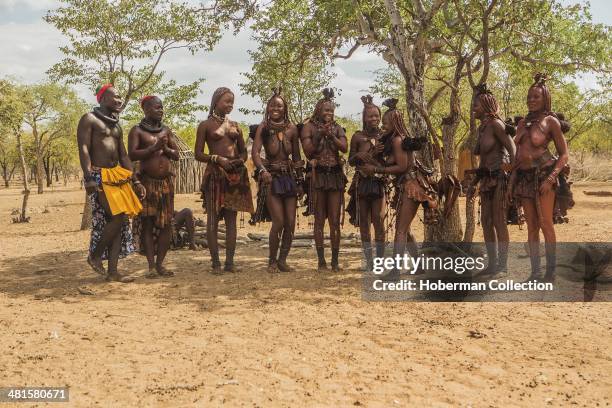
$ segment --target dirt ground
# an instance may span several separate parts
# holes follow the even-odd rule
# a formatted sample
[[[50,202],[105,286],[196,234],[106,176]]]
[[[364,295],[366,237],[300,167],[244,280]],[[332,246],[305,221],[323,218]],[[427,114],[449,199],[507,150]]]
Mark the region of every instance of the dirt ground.
[[[314,249],[295,249],[289,257],[297,272],[271,276],[265,272],[267,251],[255,244],[238,247],[236,261],[241,269],[239,273],[214,277],[209,272],[208,252],[181,250],[169,253],[168,266],[176,272],[176,277],[151,281],[142,278],[147,262],[137,254],[119,263],[122,272],[138,276],[133,284],[105,283],[85,263],[89,231],[78,231],[85,193],[75,184],[31,195],[31,223],[11,224],[11,211],[21,205],[20,188],[0,189],[0,386],[70,386],[70,407],[216,406],[356,406],[379,407],[409,406],[464,407],[549,406],[610,406],[612,402],[612,307],[610,303],[461,303],[367,302],[362,300],[359,249],[342,252],[343,273],[316,274]],[[583,191],[612,190],[612,183],[574,184],[576,207],[570,214],[572,223],[557,227],[559,241],[612,241],[612,197],[584,196]],[[179,195],[176,208],[191,207],[202,217],[198,195]],[[526,231],[512,227],[511,241],[525,241]],[[307,219],[301,218],[299,230],[308,230]],[[82,295],[77,288],[89,288],[94,295]],[[416,223],[417,240],[422,238],[422,227]],[[343,232],[356,232],[355,228],[345,225]],[[238,231],[241,236],[254,229],[250,227]],[[264,233],[266,225],[255,228]]]

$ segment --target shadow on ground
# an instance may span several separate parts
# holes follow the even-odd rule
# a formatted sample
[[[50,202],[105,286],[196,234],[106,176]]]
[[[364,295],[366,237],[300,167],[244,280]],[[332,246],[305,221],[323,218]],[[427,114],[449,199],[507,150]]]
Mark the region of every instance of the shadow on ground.
[[[266,250],[254,243],[238,247],[236,262],[239,271],[218,276],[210,274],[210,263],[208,251],[172,250],[168,255],[166,265],[176,273],[172,278],[147,279],[142,276],[147,270],[144,256],[133,255],[120,262],[120,271],[136,276],[136,282],[128,284],[108,283],[100,276],[94,274],[86,263],[86,253],[82,251],[52,253],[6,260],[1,264],[3,278],[0,282],[0,291],[11,297],[33,297],[37,299],[53,299],[71,303],[83,301],[122,300],[153,298],[160,304],[195,304],[198,309],[207,311],[223,308],[231,308],[236,305],[256,307],[271,303],[298,302],[309,304],[331,303],[352,297],[357,302],[361,302],[364,282],[360,270],[360,252],[346,252],[341,260],[342,271],[338,273],[320,273],[316,271],[316,258],[313,249],[295,248],[288,259],[295,272],[272,274],[267,272]],[[544,295],[534,292],[534,297],[522,292],[496,293],[468,298],[427,293],[417,298],[388,298],[383,300],[448,301],[586,301],[611,299],[608,282],[592,277],[584,282],[584,272],[569,265],[576,247],[571,250],[560,251],[554,293]],[[514,272],[504,278],[520,281],[529,271],[527,259],[515,256],[520,265],[508,267]],[[610,264],[608,256],[604,266]],[[90,290],[94,295],[83,294]],[[521,246],[516,246],[517,251],[522,250]]]
[[[211,310],[230,306],[237,301],[260,306],[272,302],[302,302],[312,304],[324,302],[334,302],[336,297],[354,294],[356,302],[361,300],[361,272],[356,269],[359,265],[358,253],[350,253],[341,261],[342,271],[338,273],[320,273],[315,270],[316,260],[313,250],[300,248],[293,251],[288,262],[296,271],[288,273],[271,274],[267,272],[267,257],[261,255],[264,250],[255,244],[238,247],[236,258],[237,272],[218,276],[210,274],[210,263],[208,251],[172,250],[167,257],[167,267],[176,273],[173,278],[144,279],[147,264],[144,256],[134,255],[120,261],[119,268],[121,273],[129,273],[136,278],[135,282],[127,284],[109,283],[90,269],[86,262],[86,253],[82,251],[52,253],[8,259],[0,262],[0,268],[3,278],[0,282],[0,292],[14,298],[28,297],[40,300],[56,300],[72,303],[81,301],[128,300],[137,297],[154,297],[161,303],[193,303],[201,310]],[[83,289],[91,291],[93,295],[82,294]]]

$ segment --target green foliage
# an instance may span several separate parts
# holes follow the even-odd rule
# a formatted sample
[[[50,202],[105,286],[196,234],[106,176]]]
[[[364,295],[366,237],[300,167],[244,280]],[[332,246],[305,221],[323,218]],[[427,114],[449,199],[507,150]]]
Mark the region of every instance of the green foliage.
[[[10,178],[19,164],[19,154],[17,150],[16,139],[12,133],[0,135],[0,172],[5,181]]]
[[[23,95],[19,85],[10,79],[0,79],[0,142],[5,148],[5,152],[14,146],[20,162],[23,178],[24,193],[24,198],[20,220],[27,221],[26,213],[27,199],[29,192],[27,172],[25,165],[24,151],[22,141],[22,124],[24,120],[25,112],[25,107]]]
[[[441,120],[449,115],[450,92],[453,76],[459,63],[465,66],[459,85],[460,120],[454,138],[454,148],[468,141],[472,92],[471,83],[486,81],[498,99],[503,117],[523,116],[526,112],[525,99],[534,73],[540,71],[548,73],[551,78],[548,82],[553,94],[553,110],[563,112],[572,125],[572,129],[566,136],[571,146],[591,132],[610,108],[604,81],[609,81],[611,69],[609,27],[593,24],[586,6],[562,7],[556,3],[542,2],[489,2],[490,13],[488,17],[481,3],[476,1],[455,1],[445,3],[443,10],[434,20],[433,38],[442,38],[444,46],[431,56],[425,72],[425,88],[424,97],[429,118],[436,132],[440,134]],[[382,97],[398,97],[401,105],[406,103],[405,79],[396,65],[375,72],[375,83],[369,90]],[[575,84],[574,75],[583,72],[600,75],[601,86],[599,90],[581,91]]]
[[[4,138],[11,134],[15,134],[20,131],[23,122],[25,105],[24,104],[20,94],[18,85],[12,79],[0,79],[0,138]]]
[[[347,140],[350,146],[350,141],[353,135],[358,131],[362,130],[362,125],[361,121],[348,117],[336,117],[335,119],[337,123],[345,129]]]
[[[201,49],[210,50],[220,37],[219,27],[215,26],[208,27],[209,21],[206,15],[193,12],[193,8],[168,1],[146,0],[123,0],[116,2],[105,0],[84,1],[80,0],[63,0],[65,6],[49,11],[44,20],[52,24],[68,38],[70,45],[60,48],[66,56],[60,63],[53,66],[49,72],[53,78],[64,78],[73,83],[86,82],[94,88],[102,81],[114,83],[129,96],[140,91],[154,73],[158,63],[162,56],[172,49],[185,48],[193,53]]]
[[[279,62],[269,64],[265,54],[279,55],[269,50],[263,50],[261,54],[257,52],[251,53],[253,67],[251,72],[242,74],[246,77],[247,82],[239,84],[241,89],[246,94],[259,98],[262,104],[262,108],[258,110],[249,110],[241,107],[240,111],[246,114],[259,114],[263,116],[267,100],[272,96],[272,88],[276,86],[282,86],[282,94],[288,104],[290,120],[294,123],[298,123],[310,116],[317,101],[321,96],[320,90],[328,86],[333,75],[325,70],[326,66],[318,61],[307,61],[300,67],[284,67]]]
[[[76,128],[80,117],[87,109],[87,104],[79,98],[70,87],[49,82],[22,87],[22,100],[24,104],[24,123],[28,125],[32,131],[36,148],[39,154],[44,155],[47,149],[57,140],[61,138],[74,138],[76,134]]]
[[[244,93],[260,99],[262,106],[261,110],[241,110],[244,114],[255,113],[263,115],[267,101],[272,94],[272,88],[281,86],[286,100],[289,106],[289,115],[291,122],[300,123],[311,114],[323,88],[327,87],[335,75],[328,70],[331,60],[322,49],[311,48],[312,52],[306,56],[301,48],[293,46],[296,42],[316,44],[317,40],[308,21],[303,18],[309,12],[310,2],[301,0],[276,1],[273,6],[267,8],[257,15],[255,22],[252,26],[254,33],[253,37],[259,44],[257,49],[249,52],[253,64],[250,72],[242,74],[247,80],[239,85]]]
[[[195,145],[197,128],[197,126],[192,124],[173,128],[173,132],[178,136],[193,150]]]
[[[65,56],[63,60],[53,66],[48,72],[53,80],[62,79],[72,84],[81,83],[89,85],[93,91],[100,83],[112,82],[124,96],[124,107],[132,101],[148,93],[161,94],[167,101],[170,120],[178,122],[191,119],[190,112],[200,106],[192,102],[201,83],[201,79],[187,85],[177,86],[174,81],[163,82],[164,73],[158,71],[159,62],[173,50],[183,49],[193,54],[201,50],[210,51],[219,40],[223,29],[232,26],[238,30],[255,10],[253,0],[218,0],[210,7],[206,4],[197,5],[167,0],[62,0],[62,7],[49,11],[44,20],[53,25],[68,38],[69,46],[60,47]]]
[[[184,85],[177,85],[175,80],[170,80],[161,84],[157,82],[148,84],[143,95],[154,94],[160,97],[163,103],[164,111],[164,122],[170,127],[175,128],[185,126],[196,121],[196,112],[206,110],[206,106],[196,102],[197,95],[201,93],[200,88],[204,80],[200,79],[194,82]],[[130,128],[141,120],[143,116],[143,112],[139,103],[135,103],[130,105],[122,114],[121,119],[127,123],[126,128]],[[156,76],[155,79],[162,77]]]
[[[396,98],[405,106],[405,101],[404,82],[399,71],[394,66],[390,65],[385,68],[378,69],[373,72],[374,76],[374,81],[368,90],[374,95],[378,95],[381,99]]]
[[[13,168],[19,164],[21,154],[26,169],[39,166],[41,170],[44,161],[66,172],[75,167],[78,160],[78,154],[76,146],[76,128],[80,117],[87,108],[85,102],[78,98],[76,94],[69,86],[52,83],[44,83],[32,85],[23,85],[7,79],[0,80],[0,167],[4,170]],[[42,178],[39,179],[39,191],[42,192]],[[17,148],[21,142],[21,151]]]

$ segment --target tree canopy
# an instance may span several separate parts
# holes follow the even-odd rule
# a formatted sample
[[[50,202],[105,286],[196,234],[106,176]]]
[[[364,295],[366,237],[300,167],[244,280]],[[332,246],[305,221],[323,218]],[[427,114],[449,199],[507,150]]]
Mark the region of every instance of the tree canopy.
[[[164,72],[159,71],[159,65],[163,58],[175,50],[185,50],[193,54],[201,50],[208,51],[214,47],[221,37],[224,28],[239,29],[255,9],[255,3],[249,0],[218,0],[195,5],[167,0],[62,0],[62,6],[48,12],[44,19],[67,37],[69,44],[60,48],[65,57],[47,72],[54,81],[62,79],[71,84],[81,83],[90,86],[93,91],[100,83],[109,82],[114,83],[124,97],[124,106],[150,92],[160,93],[173,102],[182,102],[175,109],[179,117],[195,106],[190,99],[203,80],[197,80],[191,84],[177,87],[175,82],[164,82]]]

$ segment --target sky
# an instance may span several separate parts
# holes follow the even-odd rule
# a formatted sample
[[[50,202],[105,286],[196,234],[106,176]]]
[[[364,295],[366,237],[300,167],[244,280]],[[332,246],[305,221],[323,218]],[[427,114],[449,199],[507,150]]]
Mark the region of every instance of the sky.
[[[11,76],[28,83],[38,82],[46,79],[46,71],[64,56],[58,48],[66,43],[64,37],[52,26],[41,20],[46,11],[60,5],[60,0],[0,0],[0,51],[0,77]],[[183,50],[174,50],[163,59],[160,68],[166,72],[166,78],[173,78],[180,84],[188,83],[200,78],[206,78],[198,101],[208,106],[213,90],[220,86],[227,86],[234,90],[236,96],[235,107],[232,117],[238,121],[255,122],[259,120],[258,116],[245,116],[236,109],[242,107],[252,109],[261,107],[257,100],[241,93],[238,84],[244,81],[241,73],[250,71],[251,64],[247,50],[256,48],[256,43],[251,39],[249,30],[243,30],[236,37],[229,31],[211,53],[200,52],[194,56]],[[339,104],[336,115],[359,117],[362,106],[360,98],[373,82],[373,71],[387,66],[378,55],[370,54],[363,50],[358,50],[349,60],[338,60],[333,68],[336,76],[331,85],[341,90],[335,101]],[[612,1],[608,0],[590,0],[593,19],[596,23],[612,24]],[[95,99],[90,90],[82,86],[75,87],[81,97],[91,104],[95,104]],[[587,88],[592,82],[587,76],[579,80]],[[577,1],[562,0],[566,5]],[[205,113],[199,113],[198,117],[203,118]]]

